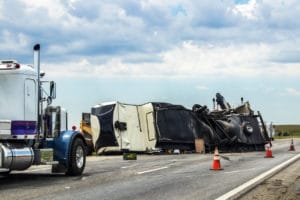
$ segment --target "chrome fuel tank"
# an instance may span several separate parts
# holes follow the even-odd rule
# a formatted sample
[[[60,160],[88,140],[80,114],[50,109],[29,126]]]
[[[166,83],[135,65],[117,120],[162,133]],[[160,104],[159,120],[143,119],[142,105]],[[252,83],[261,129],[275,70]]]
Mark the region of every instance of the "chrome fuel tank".
[[[32,165],[34,159],[34,155],[33,151],[31,147],[12,147],[8,145],[0,144],[0,168],[4,168],[12,170],[24,170],[28,168]]]

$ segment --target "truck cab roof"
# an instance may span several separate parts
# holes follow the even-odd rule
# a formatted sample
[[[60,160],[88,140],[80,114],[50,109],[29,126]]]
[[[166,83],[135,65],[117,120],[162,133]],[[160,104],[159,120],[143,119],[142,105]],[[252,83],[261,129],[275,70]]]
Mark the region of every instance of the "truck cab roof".
[[[0,60],[0,71],[1,71],[5,74],[9,74],[13,73],[13,74],[17,73],[34,74],[36,70],[35,71],[32,65],[21,64],[17,62],[19,61],[13,60]]]

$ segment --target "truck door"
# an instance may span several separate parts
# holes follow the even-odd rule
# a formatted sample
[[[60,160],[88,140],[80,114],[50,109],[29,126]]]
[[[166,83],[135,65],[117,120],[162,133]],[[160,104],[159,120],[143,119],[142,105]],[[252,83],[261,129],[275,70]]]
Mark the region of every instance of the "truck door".
[[[35,80],[31,79],[27,79],[25,80],[24,93],[25,91],[24,98],[24,120],[31,120],[35,121],[37,118],[37,99],[36,84]]]

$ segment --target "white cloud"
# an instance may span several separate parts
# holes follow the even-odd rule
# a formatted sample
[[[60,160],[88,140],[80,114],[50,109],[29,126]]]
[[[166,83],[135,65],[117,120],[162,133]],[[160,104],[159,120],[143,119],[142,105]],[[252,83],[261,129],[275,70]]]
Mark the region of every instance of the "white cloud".
[[[4,2],[0,0],[0,22],[3,18],[3,12],[4,6]]]
[[[300,91],[294,88],[286,88],[286,92],[288,95],[295,96],[300,96]]]
[[[20,0],[22,3],[26,5],[25,8],[25,12],[28,14],[33,13],[37,10],[42,9],[46,10],[48,15],[52,18],[56,19],[61,17],[67,14],[65,7],[62,4],[60,0],[42,0],[36,1]]]
[[[76,10],[76,7],[73,5],[75,4],[80,1],[78,0],[69,0],[68,3],[68,7],[74,10]]]
[[[256,19],[255,12],[257,8],[256,7],[256,0],[249,0],[247,4],[237,4],[233,10],[233,12],[237,14],[239,13],[244,17],[248,18],[249,19]]]
[[[0,51],[1,56],[7,55],[7,49],[12,50],[16,49],[16,58],[25,54],[18,54],[22,51],[30,52],[25,55],[30,56],[31,45],[37,42],[41,43],[42,47],[43,63],[51,68],[58,66],[64,66],[70,76],[82,76],[79,72],[85,67],[90,72],[85,76],[101,76],[168,77],[174,78],[185,77],[211,77],[234,76],[249,77],[266,75],[271,76],[300,76],[299,61],[296,57],[299,51],[300,40],[298,36],[300,32],[297,27],[300,7],[295,0],[284,2],[267,0],[261,1],[250,0],[248,4],[236,5],[230,0],[225,0],[221,2],[214,2],[207,0],[197,2],[193,1],[168,1],[146,0],[136,2],[126,1],[92,1],[86,2],[78,0],[61,1],[55,0],[28,1],[24,0],[14,1],[0,1],[1,18],[0,31],[2,29],[0,41],[4,46]],[[183,9],[186,14],[174,15],[174,9]],[[79,65],[82,59],[88,61],[83,65]],[[14,8],[13,15],[6,7]],[[292,31],[285,28],[293,27]]]
[[[204,85],[199,85],[195,87],[197,88],[196,89],[201,91],[210,89],[206,86]]]
[[[21,33],[19,33],[11,32],[7,30],[3,30],[0,34],[1,48],[5,50],[6,52],[15,53],[23,53],[25,47],[26,49],[28,45],[28,40],[27,36]]]
[[[167,0],[141,0],[140,2],[141,6],[143,9],[147,9],[153,7],[159,7],[163,8],[168,7],[170,6],[179,4],[182,1],[176,0],[171,1]]]
[[[278,65],[269,61],[272,51],[272,47],[266,44],[250,45],[239,45],[219,46],[213,45],[199,46],[190,41],[186,41],[179,46],[167,51],[160,53],[159,57],[161,58],[160,62],[150,62],[128,63],[123,61],[122,57],[113,57],[106,62],[101,64],[94,62],[98,58],[81,57],[85,62],[80,61],[72,62],[63,62],[59,65],[64,67],[60,69],[60,73],[56,73],[54,69],[56,64],[49,64],[51,73],[56,76],[68,74],[70,76],[80,77],[84,76],[99,77],[117,77],[121,76],[132,77],[170,78],[205,78],[238,77],[250,78],[259,76],[266,77],[281,77],[282,75],[293,76],[300,76],[300,72],[299,65],[294,63],[282,63]],[[81,74],[85,69],[87,73]],[[61,73],[61,70],[66,71],[65,73]]]

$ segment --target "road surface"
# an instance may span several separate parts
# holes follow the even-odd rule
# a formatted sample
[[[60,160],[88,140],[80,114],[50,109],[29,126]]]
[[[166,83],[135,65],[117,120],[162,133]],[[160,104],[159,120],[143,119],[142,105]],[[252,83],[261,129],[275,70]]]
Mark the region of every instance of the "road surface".
[[[83,175],[79,177],[70,177],[59,174],[50,174],[50,166],[35,166],[25,171],[19,172],[12,172],[8,177],[0,177],[0,200],[26,199],[30,200],[41,199],[49,200],[72,199],[77,200],[91,199],[124,200],[128,199],[132,200],[137,199],[190,199],[214,199],[224,194],[247,181],[292,157],[297,154],[300,149],[300,140],[294,140],[296,151],[288,151],[291,140],[278,140],[273,143],[272,151],[275,158],[264,158],[265,152],[255,152],[222,154],[231,160],[227,160],[221,159],[221,165],[224,170],[220,171],[214,171],[210,170],[213,160],[213,154],[191,154],[169,155],[138,155],[137,160],[133,161],[123,160],[122,156],[94,156],[88,157],[85,171]]]

